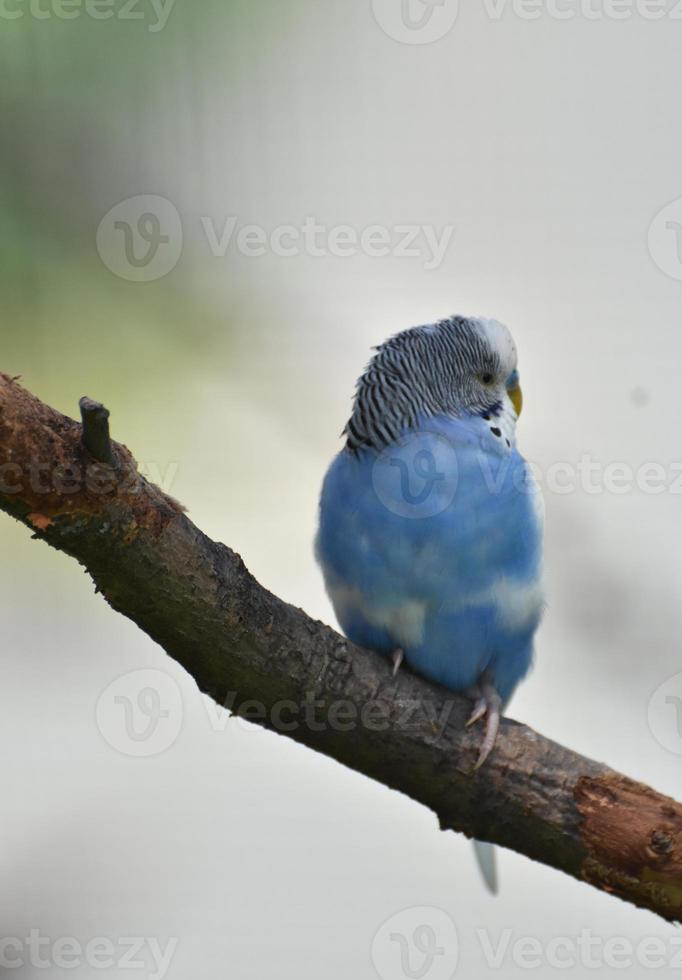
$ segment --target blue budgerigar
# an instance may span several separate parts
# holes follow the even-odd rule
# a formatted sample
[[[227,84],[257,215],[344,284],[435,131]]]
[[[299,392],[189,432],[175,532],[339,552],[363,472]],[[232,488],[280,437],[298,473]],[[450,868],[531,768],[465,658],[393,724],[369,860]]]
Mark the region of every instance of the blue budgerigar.
[[[486,718],[477,768],[494,748],[501,712],[532,662],[533,640],[544,607],[541,577],[543,512],[541,498],[529,468],[516,447],[516,422],[522,406],[515,344],[508,329],[496,320],[456,317],[406,330],[380,345],[358,383],[352,414],[344,432],[346,443],[329,468],[323,485],[316,551],[339,623],[351,641],[390,656],[397,672],[403,659],[417,672],[475,701],[470,723]]]

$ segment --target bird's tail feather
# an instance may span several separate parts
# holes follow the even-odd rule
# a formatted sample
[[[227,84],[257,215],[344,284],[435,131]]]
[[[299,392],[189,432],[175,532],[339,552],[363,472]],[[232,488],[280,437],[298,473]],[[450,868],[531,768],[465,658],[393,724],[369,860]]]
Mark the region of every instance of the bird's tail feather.
[[[482,842],[475,840],[473,841],[476,860],[486,885],[491,894],[496,895],[498,892],[498,884],[497,865],[495,849],[494,845],[487,842]]]

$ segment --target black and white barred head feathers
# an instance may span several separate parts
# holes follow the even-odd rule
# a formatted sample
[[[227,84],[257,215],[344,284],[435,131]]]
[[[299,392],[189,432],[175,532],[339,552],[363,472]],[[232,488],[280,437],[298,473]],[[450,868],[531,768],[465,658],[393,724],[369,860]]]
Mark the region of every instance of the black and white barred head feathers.
[[[380,450],[397,439],[403,431],[432,416],[495,415],[505,410],[509,401],[505,384],[516,369],[517,351],[509,330],[496,320],[454,316],[439,322],[404,330],[380,345],[358,382],[352,415],[344,430],[347,449],[354,453],[364,446]]]

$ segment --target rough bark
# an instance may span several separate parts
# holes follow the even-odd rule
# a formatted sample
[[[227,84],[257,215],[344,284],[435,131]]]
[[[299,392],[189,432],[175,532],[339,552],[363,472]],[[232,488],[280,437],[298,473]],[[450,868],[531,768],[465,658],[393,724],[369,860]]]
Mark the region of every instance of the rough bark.
[[[437,814],[441,826],[505,846],[675,922],[682,918],[682,805],[564,747],[511,720],[504,720],[496,748],[482,770],[472,773],[481,735],[477,728],[464,728],[471,704],[403,669],[395,680],[384,658],[355,647],[340,635],[260,587],[233,550],[208,538],[187,517],[178,503],[142,478],[128,449],[109,440],[107,410],[86,398],[81,401],[82,424],[61,415],[27,392],[16,380],[0,373],[0,508],[27,525],[38,537],[82,563],[111,607],[131,619],[191,674],[202,691],[233,710],[305,744],[419,801]]]

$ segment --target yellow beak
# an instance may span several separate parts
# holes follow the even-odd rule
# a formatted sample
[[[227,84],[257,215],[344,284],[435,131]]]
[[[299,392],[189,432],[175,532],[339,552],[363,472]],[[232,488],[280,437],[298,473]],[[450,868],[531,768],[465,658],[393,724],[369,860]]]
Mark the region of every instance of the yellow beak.
[[[518,385],[508,390],[509,397],[514,407],[517,417],[519,417],[521,413],[523,405],[523,397],[521,387]]]

